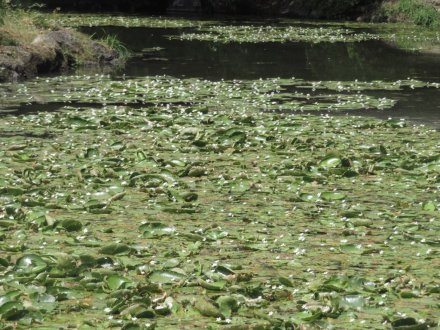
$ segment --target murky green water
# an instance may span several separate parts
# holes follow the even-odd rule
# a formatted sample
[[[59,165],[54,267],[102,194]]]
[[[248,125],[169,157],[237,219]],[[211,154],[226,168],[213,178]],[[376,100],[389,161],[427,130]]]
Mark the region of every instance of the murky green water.
[[[336,81],[368,81],[375,80],[394,81],[412,78],[425,81],[440,82],[440,56],[436,54],[426,54],[400,50],[382,41],[377,40],[349,43],[344,42],[311,44],[302,42],[268,43],[239,43],[217,44],[201,41],[182,41],[168,38],[192,29],[175,30],[165,29],[110,27],[84,28],[85,32],[101,35],[108,33],[116,35],[131,49],[140,55],[129,61],[123,73],[128,77],[138,77],[164,74],[181,78],[200,78],[212,80],[253,79],[278,77],[285,78],[295,77],[315,81],[331,80]],[[416,123],[423,123],[440,127],[440,94],[438,90],[423,89],[394,92],[375,92],[370,94],[380,97],[390,96],[398,101],[391,111],[358,111],[360,115],[370,115],[380,118],[406,118]],[[153,53],[143,53],[141,50],[159,47],[164,49]]]
[[[230,35],[203,30],[208,22],[132,18],[66,17],[71,25],[112,23],[144,27],[98,27],[82,29],[95,35],[115,34],[135,52],[126,67],[110,74],[85,68],[61,77],[42,77],[25,83],[0,85],[0,329],[201,329],[254,330],[333,329],[431,329],[439,326],[440,257],[440,138],[439,125],[440,63],[437,57],[396,50],[368,30],[320,27],[310,23],[291,28],[260,29],[261,23],[235,29],[218,21]],[[258,36],[238,44],[247,29],[269,40],[312,40],[306,42],[258,42]],[[381,120],[371,117],[398,118]]]

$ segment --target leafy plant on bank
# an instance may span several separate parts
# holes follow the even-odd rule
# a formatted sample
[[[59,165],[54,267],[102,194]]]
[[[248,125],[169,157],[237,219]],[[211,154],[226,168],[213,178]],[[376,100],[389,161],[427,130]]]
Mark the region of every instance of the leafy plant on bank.
[[[3,19],[6,14],[6,11],[8,7],[8,1],[6,0],[0,0],[0,25],[3,25]]]
[[[423,2],[419,0],[400,0],[390,4],[386,4],[384,8],[387,16],[390,17],[399,19],[408,20],[412,22],[417,25],[433,29],[440,27],[440,14],[435,7],[429,4]]]
[[[102,42],[106,44],[111,48],[117,51],[121,59],[126,59],[130,56],[130,52],[128,48],[125,45],[125,44],[118,39],[117,36],[109,34],[102,38]]]

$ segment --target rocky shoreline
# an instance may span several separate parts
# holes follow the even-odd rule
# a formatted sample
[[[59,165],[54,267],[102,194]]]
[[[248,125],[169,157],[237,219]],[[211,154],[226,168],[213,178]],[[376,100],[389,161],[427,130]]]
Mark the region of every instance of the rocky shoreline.
[[[62,29],[55,31],[49,31],[39,35],[33,40],[31,44],[24,46],[0,46],[0,82],[13,82],[32,78],[38,75],[62,72],[76,65],[110,66],[114,66],[121,63],[118,52],[103,43],[92,40],[88,37],[70,29]]]

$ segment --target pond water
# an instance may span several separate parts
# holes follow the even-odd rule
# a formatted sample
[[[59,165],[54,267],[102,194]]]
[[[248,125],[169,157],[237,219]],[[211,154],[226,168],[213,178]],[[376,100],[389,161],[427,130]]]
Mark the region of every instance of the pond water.
[[[402,50],[391,43],[370,33],[372,29],[348,24],[351,31],[347,34],[345,24],[289,21],[218,21],[214,22],[168,18],[165,23],[159,18],[128,17],[129,23],[120,24],[126,18],[116,17],[86,17],[68,16],[62,18],[61,24],[74,26],[96,38],[115,36],[134,54],[124,68],[111,72],[113,79],[131,78],[140,79],[144,77],[165,75],[182,79],[197,78],[211,81],[234,80],[250,81],[259,79],[284,78],[294,77],[313,84],[317,82],[393,82],[412,79],[433,83],[440,83],[440,56],[435,53],[426,53]],[[392,104],[376,107],[357,105],[352,107],[348,106],[333,113],[337,115],[357,115],[381,118],[408,119],[410,123],[423,124],[440,129],[440,93],[438,88],[412,88],[410,83],[406,88],[391,89],[375,88],[366,90],[361,88],[360,92],[367,97],[392,100]],[[20,113],[44,111],[55,111],[63,106],[63,100],[45,100],[41,102],[10,102],[0,109],[0,113]],[[272,25],[264,36],[269,38],[260,43],[258,38],[249,42],[238,42],[241,34],[234,35],[234,27],[262,27]],[[295,29],[293,40],[281,35],[287,40],[270,39],[279,32],[275,29],[285,29],[287,26],[306,29],[299,34]],[[202,30],[205,25],[215,25],[208,34],[208,41],[196,37],[186,41],[185,36]],[[216,29],[224,29],[223,39],[233,38],[227,42],[213,42],[209,36],[216,33]],[[339,33],[344,37],[332,42],[319,39],[328,36],[325,31],[329,31],[330,37]],[[362,41],[351,42],[345,38],[354,34],[365,35]],[[315,115],[328,113],[324,105],[312,111]],[[289,107],[278,111],[298,113],[299,107]],[[42,95],[53,87],[39,85]],[[76,100],[77,106],[88,106],[87,100]],[[77,74],[90,73],[90,69],[79,68]],[[257,30],[245,31],[247,35],[262,33]],[[313,30],[317,38],[307,36]],[[339,89],[337,96],[345,93]],[[408,34],[407,39],[415,38]]]
[[[402,80],[410,78],[430,82],[440,82],[440,56],[436,54],[427,54],[401,50],[381,40],[372,40],[361,42],[325,42],[316,44],[303,42],[236,43],[216,43],[194,40],[190,41],[170,39],[170,36],[177,36],[190,29],[174,29],[131,27],[99,27],[97,28],[82,28],[83,31],[100,37],[108,34],[115,35],[131,50],[138,55],[129,60],[122,73],[129,77],[140,77],[152,75],[168,75],[180,78],[199,78],[211,80],[248,80],[279,77],[284,78],[294,77],[312,81],[370,81],[374,80],[393,81]],[[379,97],[390,97],[399,101],[391,110],[363,110],[346,112],[350,114],[373,116],[380,118],[405,118],[415,123],[420,123],[440,128],[440,90],[423,88],[415,90],[391,91],[374,91],[367,94]],[[157,47],[162,49],[154,53],[143,51]]]
[[[250,23],[210,22],[155,18],[57,15],[56,22],[66,26],[99,26],[81,29],[98,37],[115,34],[135,53],[124,68],[111,72],[83,68],[62,76],[42,77],[16,84],[0,84],[0,329],[113,329],[117,330],[234,329],[425,329],[438,327],[440,231],[440,132],[433,128],[440,128],[440,57],[401,51],[390,45],[389,40],[361,27],[271,22],[272,28]],[[370,116],[398,119],[379,120]]]

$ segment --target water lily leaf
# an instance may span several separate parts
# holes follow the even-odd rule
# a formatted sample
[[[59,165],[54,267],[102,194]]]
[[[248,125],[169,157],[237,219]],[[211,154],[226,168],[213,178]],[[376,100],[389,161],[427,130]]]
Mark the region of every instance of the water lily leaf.
[[[420,296],[418,295],[417,292],[406,290],[400,292],[400,296],[405,299],[407,299],[416,298]]]
[[[131,284],[131,282],[125,278],[121,276],[117,275],[111,275],[107,277],[106,282],[107,286],[112,290],[115,291],[115,290],[124,289],[130,286]]]
[[[66,231],[71,232],[80,231],[82,228],[82,224],[80,221],[71,219],[67,219],[67,220],[62,221],[61,225]]]
[[[0,296],[0,307],[6,303],[14,300],[12,299],[14,298],[9,297],[11,296],[5,295],[4,296]]]
[[[353,244],[342,244],[344,245],[340,245],[339,248],[341,252],[346,253],[362,254],[364,250],[363,250],[361,246],[357,246]]]
[[[217,230],[213,230],[215,231],[211,231],[206,234],[206,239],[211,240],[209,241],[214,241],[222,239],[228,237],[229,233],[225,231]]]
[[[320,290],[326,292],[332,292],[330,291],[341,292],[348,291],[352,293],[361,292],[363,289],[365,280],[362,278],[353,276],[353,277],[333,275],[320,286]]]
[[[317,195],[307,193],[303,193],[299,195],[299,197],[302,201],[307,202],[315,202],[319,199]]]
[[[409,318],[404,318],[398,319],[394,321],[391,323],[393,330],[424,330],[429,328],[426,324],[419,324],[414,318],[408,317]]]
[[[149,275],[148,279],[149,278],[150,282],[160,284],[170,284],[177,283],[186,279],[186,275],[182,274],[183,273],[172,271],[173,270],[168,270],[166,271],[155,271]]]
[[[436,209],[436,205],[433,201],[430,201],[423,203],[422,207],[424,211],[435,211]]]
[[[194,306],[195,309],[200,312],[201,315],[209,317],[221,317],[222,315],[219,309],[213,304],[209,301],[205,299],[201,298],[200,298],[195,301]]]
[[[165,261],[162,266],[166,269],[173,268],[174,268],[180,265],[181,261],[175,258],[173,258]]]
[[[323,200],[328,201],[341,200],[346,198],[346,194],[341,193],[337,192],[322,192],[320,196]]]
[[[37,293],[30,295],[30,299],[31,298],[33,302],[33,306],[38,308],[41,311],[43,311],[47,313],[52,311],[57,307],[56,298],[55,296],[49,294],[41,293]]]
[[[0,266],[4,267],[8,267],[10,264],[8,260],[4,258],[1,258],[0,256]]]
[[[100,253],[110,255],[124,255],[129,253],[130,251],[131,253],[131,248],[127,245],[125,244],[115,243],[102,247],[99,251]]]
[[[239,307],[239,303],[238,302],[234,297],[228,296],[220,296],[216,301],[216,302],[219,307],[220,313],[226,318],[230,318],[232,314],[232,313],[237,311]]]
[[[27,192],[23,189],[14,187],[5,187],[0,189],[0,194],[4,195],[8,195],[17,196],[25,194]]]
[[[283,285],[287,287],[292,287],[294,286],[292,281],[288,278],[281,276],[279,277],[278,278],[279,282]]]
[[[139,318],[154,318],[156,315],[154,311],[146,306],[142,304],[134,304],[121,311],[120,315],[128,315],[132,317]]]
[[[310,322],[316,321],[322,318],[322,311],[320,310],[316,310],[314,311],[305,311],[298,313],[294,314],[293,319],[293,320],[297,321],[301,321]]]
[[[189,193],[185,193],[180,196],[182,197],[184,201],[189,203],[190,202],[196,201],[198,198],[198,194],[190,192]]]
[[[67,118],[66,122],[71,125],[78,126],[87,126],[93,124],[93,123],[87,120],[77,116],[73,116],[75,117],[71,117]]]
[[[11,301],[9,301],[0,306],[0,315],[2,319],[7,320],[16,320],[20,318],[24,315],[26,310],[21,302]]]
[[[155,313],[159,315],[164,316],[169,315],[172,311],[171,309],[173,306],[174,305],[167,302],[166,302],[163,304],[157,305],[154,310]]]
[[[197,167],[192,167],[188,172],[187,176],[192,177],[199,177],[206,176],[208,174],[206,169],[205,168]]]
[[[185,207],[166,207],[162,209],[163,211],[163,212],[175,214],[192,214],[197,213],[197,209],[191,207],[187,207],[187,206]]]
[[[32,254],[28,254],[30,255],[25,255],[18,259],[15,266],[16,271],[21,273],[28,274],[34,274],[43,272],[47,268],[48,264],[40,257],[38,255]]]
[[[149,238],[156,238],[164,236],[168,236],[173,234],[177,231],[175,227],[168,226],[158,222],[150,222],[140,226],[139,229],[143,234],[144,237]]]
[[[94,256],[83,254],[85,255],[80,255],[79,260],[80,258],[81,264],[81,265],[86,266],[88,266],[93,267],[97,262],[95,257]]]
[[[349,295],[342,297],[342,299],[340,301],[340,305],[347,308],[358,310],[364,306],[366,302],[364,298],[365,297],[363,297],[359,295]]]
[[[222,281],[208,282],[201,280],[198,281],[198,282],[200,286],[206,289],[214,291],[222,291],[225,287],[227,283],[226,281]]]
[[[234,269],[240,269],[240,267],[232,267],[231,265],[227,264],[221,264],[214,268],[216,272],[225,276],[233,275],[235,274]]]
[[[16,221],[0,220],[0,228],[5,228],[7,229],[15,227],[17,225]]]
[[[341,158],[334,155],[329,155],[327,156],[319,162],[319,167],[326,169],[334,168],[339,166],[342,162]]]

